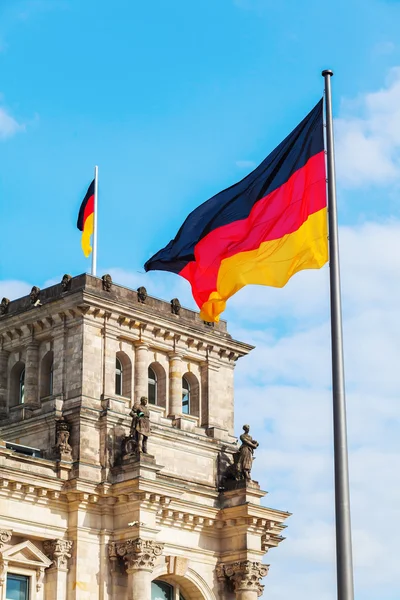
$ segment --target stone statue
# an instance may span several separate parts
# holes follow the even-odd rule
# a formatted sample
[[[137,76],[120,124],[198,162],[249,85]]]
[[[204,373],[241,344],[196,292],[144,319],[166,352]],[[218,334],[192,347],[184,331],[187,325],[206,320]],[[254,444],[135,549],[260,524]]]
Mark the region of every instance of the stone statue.
[[[0,315],[2,315],[7,314],[10,302],[9,298],[3,297],[1,301],[0,308]]]
[[[135,451],[141,453],[139,452],[147,453],[147,442],[150,431],[150,412],[147,405],[148,401],[147,397],[143,396],[140,400],[140,403],[136,403],[130,413],[132,419],[130,433],[130,439],[135,441]]]
[[[71,275],[65,273],[61,281],[61,284],[63,292],[69,291],[71,287],[71,283],[72,279]]]
[[[176,315],[179,315],[181,309],[181,305],[179,299],[175,298],[170,301],[171,303],[171,312]]]
[[[102,276],[102,286],[104,291],[110,292],[112,288],[112,279],[110,274],[106,274]]]
[[[70,435],[69,427],[65,420],[62,418],[56,421],[56,441],[55,450],[58,457],[62,460],[72,460],[72,448],[68,443]]]
[[[142,286],[137,289],[137,297],[139,302],[144,304],[146,302],[147,296],[147,291],[145,287]]]
[[[251,479],[250,473],[252,466],[254,450],[259,446],[259,443],[252,438],[249,433],[250,428],[248,424],[243,426],[244,433],[240,437],[242,444],[238,452],[238,459],[236,465],[237,479],[243,479],[250,481]]]
[[[40,305],[39,296],[40,292],[40,288],[36,286],[33,286],[30,293],[30,300],[31,304],[35,306],[39,306]]]

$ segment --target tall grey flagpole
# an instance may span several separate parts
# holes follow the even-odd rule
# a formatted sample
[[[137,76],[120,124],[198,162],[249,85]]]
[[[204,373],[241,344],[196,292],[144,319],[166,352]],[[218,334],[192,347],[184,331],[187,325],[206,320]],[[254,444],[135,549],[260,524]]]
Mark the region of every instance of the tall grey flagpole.
[[[337,594],[338,600],[354,600],[353,570],[349,486],[346,411],[342,327],[341,295],[337,213],[332,108],[331,87],[331,78],[334,73],[330,70],[325,70],[321,73],[325,81],[325,91],[327,154],[328,202],[330,285],[331,326],[332,366],[333,415],[334,450],[335,493],[336,543],[337,573]]]
[[[94,175],[94,203],[93,226],[93,236],[92,259],[92,268],[91,272],[92,276],[96,277],[97,265],[97,219],[98,197],[98,168],[99,167],[95,166]]]

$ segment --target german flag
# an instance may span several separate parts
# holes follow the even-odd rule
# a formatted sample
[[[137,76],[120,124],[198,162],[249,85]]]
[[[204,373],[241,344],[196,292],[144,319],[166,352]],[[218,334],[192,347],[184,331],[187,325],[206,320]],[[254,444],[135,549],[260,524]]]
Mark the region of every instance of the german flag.
[[[90,243],[90,238],[94,230],[94,195],[95,181],[93,180],[90,185],[80,207],[77,224],[77,228],[82,232],[81,244],[84,255],[87,257],[91,254],[92,250]]]
[[[165,270],[179,274],[190,282],[194,298],[200,309],[200,318],[210,322],[218,321],[228,299],[247,284],[258,284],[282,288],[297,271],[320,268],[328,261],[326,179],[323,128],[323,99],[273,152],[251,173],[240,182],[219,193],[194,210],[187,218],[173,240],[145,263],[145,270]]]

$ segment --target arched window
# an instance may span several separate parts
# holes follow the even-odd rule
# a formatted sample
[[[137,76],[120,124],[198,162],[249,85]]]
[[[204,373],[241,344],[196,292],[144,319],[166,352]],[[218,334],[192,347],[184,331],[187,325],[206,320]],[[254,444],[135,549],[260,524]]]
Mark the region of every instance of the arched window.
[[[25,369],[24,367],[20,374],[19,381],[19,390],[18,401],[19,405],[24,403],[24,398],[25,378]]]
[[[182,413],[185,414],[190,414],[190,386],[189,382],[185,376],[183,376],[182,379]]]
[[[157,394],[158,390],[157,381],[157,376],[154,370],[150,367],[148,369],[148,400],[149,404],[156,405],[157,405]]]
[[[17,361],[12,368],[10,374],[9,397],[9,408],[14,407],[24,403],[25,381],[25,365],[23,361]]]
[[[54,352],[50,351],[46,353],[41,362],[40,373],[40,397],[45,398],[53,395],[53,353]]]
[[[151,600],[174,600],[178,597],[181,600],[185,600],[184,596],[183,596],[178,587],[175,587],[163,581],[157,580],[151,583]]]
[[[115,375],[115,394],[118,395],[122,395],[123,385],[123,369],[122,364],[119,358],[117,357],[116,356]]]
[[[116,353],[115,366],[115,394],[127,398],[131,398],[132,376],[132,364],[130,359],[128,355],[123,351],[119,351]]]

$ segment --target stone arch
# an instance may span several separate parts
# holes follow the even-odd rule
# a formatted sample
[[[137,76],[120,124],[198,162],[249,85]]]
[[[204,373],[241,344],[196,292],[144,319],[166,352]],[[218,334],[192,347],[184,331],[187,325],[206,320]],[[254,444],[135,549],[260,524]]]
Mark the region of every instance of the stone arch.
[[[155,404],[161,407],[166,408],[167,384],[167,377],[166,372],[163,366],[159,362],[155,361],[150,364],[148,368],[153,370],[156,377],[156,400]],[[150,402],[150,388],[148,391],[149,404]]]
[[[153,581],[158,579],[172,585],[179,585],[180,588],[186,600],[217,600],[217,597],[204,579],[192,568],[188,568],[184,576],[175,574],[169,574],[165,563],[156,567],[153,572],[152,577]]]
[[[192,373],[188,371],[182,375],[182,382],[184,385],[184,379],[188,382],[190,389],[190,393],[189,414],[193,416],[200,417],[200,387],[199,382],[196,376]]]
[[[48,397],[53,395],[53,369],[54,355],[52,350],[49,350],[43,357],[41,361],[40,368],[40,398]]]
[[[17,406],[24,403],[24,389],[25,385],[24,381],[25,369],[25,362],[22,360],[17,360],[10,370],[9,383],[9,408]]]
[[[131,398],[132,394],[132,365],[131,361],[129,357],[126,353],[122,351],[118,351],[116,354],[116,361],[115,384],[115,394],[128,398]],[[121,369],[121,377],[120,386],[118,383],[118,378],[117,374],[118,362],[119,362]]]

